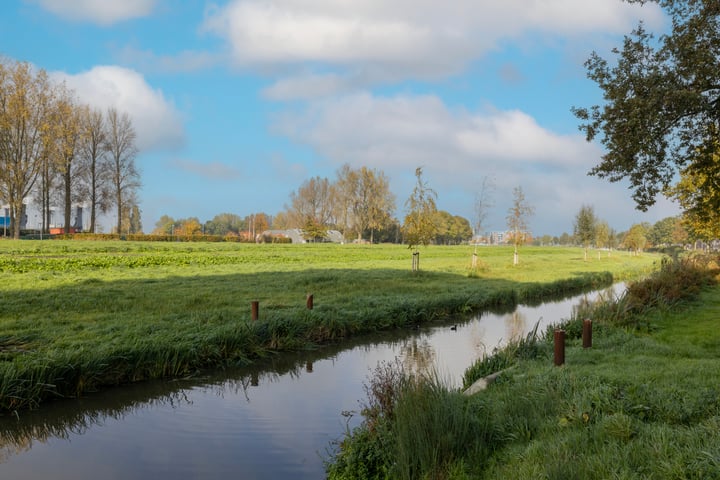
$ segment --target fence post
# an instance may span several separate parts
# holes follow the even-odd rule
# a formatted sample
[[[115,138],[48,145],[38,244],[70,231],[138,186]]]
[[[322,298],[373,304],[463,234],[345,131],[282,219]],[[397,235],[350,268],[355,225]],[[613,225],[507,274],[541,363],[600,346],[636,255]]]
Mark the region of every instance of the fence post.
[[[565,360],[565,331],[557,328],[554,332],[554,365],[559,366],[563,365]]]
[[[251,304],[251,318],[253,321],[258,320],[259,314],[259,301],[252,301]]]
[[[313,294],[307,294],[306,303],[306,305],[307,309],[312,310],[313,308]]]
[[[583,320],[582,340],[583,348],[592,348],[592,320],[588,319]]]

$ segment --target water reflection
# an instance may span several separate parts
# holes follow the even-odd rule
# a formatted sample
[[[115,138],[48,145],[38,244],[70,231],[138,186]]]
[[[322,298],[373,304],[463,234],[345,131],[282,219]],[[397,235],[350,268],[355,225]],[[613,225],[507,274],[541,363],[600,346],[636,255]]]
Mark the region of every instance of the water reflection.
[[[177,478],[315,479],[324,477],[323,459],[330,444],[360,420],[358,415],[349,420],[341,416],[342,411],[357,411],[365,395],[363,384],[378,362],[399,360],[413,373],[435,370],[459,388],[465,368],[503,342],[523,335],[542,318],[541,327],[569,316],[576,305],[592,300],[593,294],[532,307],[520,306],[514,312],[486,313],[472,318],[456,319],[415,330],[399,330],[310,351],[270,356],[252,366],[222,370],[194,378],[149,382],[108,390],[76,400],[48,403],[39,411],[0,416],[0,478],[132,478],[173,476]]]
[[[518,340],[523,337],[527,329],[527,320],[525,315],[521,311],[516,311],[505,316],[506,333],[508,341],[511,342]]]
[[[409,373],[423,374],[424,373],[430,373],[436,361],[436,354],[435,350],[427,336],[423,336],[419,338],[415,337],[403,342],[399,352],[404,369]]]

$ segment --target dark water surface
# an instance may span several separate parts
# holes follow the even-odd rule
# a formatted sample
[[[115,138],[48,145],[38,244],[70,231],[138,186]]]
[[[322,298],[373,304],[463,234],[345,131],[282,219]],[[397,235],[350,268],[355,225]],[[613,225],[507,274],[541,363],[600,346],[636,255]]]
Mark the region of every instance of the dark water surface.
[[[523,335],[540,320],[541,328],[570,316],[573,307],[585,299],[597,297],[596,292],[533,307],[521,306],[509,314],[485,314],[460,322],[453,331],[448,324],[429,326],[416,331],[392,332],[302,354],[282,355],[250,368],[225,370],[186,380],[148,382],[104,391],[79,399],[44,404],[40,411],[0,416],[0,479],[195,479],[325,479],[323,463],[336,440],[362,420],[357,412],[366,396],[363,385],[379,361],[401,361],[409,369],[435,368],[453,386],[460,387],[464,369],[507,339]]]

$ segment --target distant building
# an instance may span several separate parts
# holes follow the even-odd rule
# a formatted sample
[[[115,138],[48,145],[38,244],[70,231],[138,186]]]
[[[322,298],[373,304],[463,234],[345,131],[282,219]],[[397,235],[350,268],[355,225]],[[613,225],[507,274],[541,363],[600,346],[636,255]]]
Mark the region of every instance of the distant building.
[[[289,238],[292,243],[303,244],[308,243],[303,236],[303,233],[301,229],[288,229],[284,230],[266,230],[257,235],[256,241],[259,242],[266,241],[265,238]],[[331,243],[343,243],[344,240],[341,232],[334,230],[329,230],[324,240],[325,241]]]
[[[508,232],[502,232],[496,231],[490,233],[490,239],[489,243],[497,245],[506,243],[507,233]]]

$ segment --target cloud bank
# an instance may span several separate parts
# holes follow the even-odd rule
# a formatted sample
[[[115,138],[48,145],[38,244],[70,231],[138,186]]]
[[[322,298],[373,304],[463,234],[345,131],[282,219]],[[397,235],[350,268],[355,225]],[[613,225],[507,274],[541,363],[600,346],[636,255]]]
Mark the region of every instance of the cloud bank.
[[[268,97],[278,99],[308,98],[328,89],[332,92],[350,89],[340,86],[341,82],[372,84],[409,79],[436,79],[461,72],[472,62],[509,40],[579,37],[598,32],[607,34],[628,32],[641,18],[652,27],[663,23],[662,11],[654,3],[642,7],[613,0],[595,0],[588,2],[573,0],[550,0],[529,2],[525,0],[456,0],[452,2],[440,2],[436,0],[255,0],[233,0],[223,7],[208,11],[203,29],[226,39],[233,61],[241,67],[261,69],[286,69],[311,64],[316,71],[287,74],[267,90]]]
[[[143,76],[133,70],[115,66],[97,66],[88,71],[77,74],[70,74],[55,71],[52,75],[72,88],[81,100],[91,106],[104,110],[112,106],[130,115],[137,134],[137,145],[140,150],[167,149],[174,149],[183,144],[185,135],[181,116],[170,101],[165,98],[162,91],[152,88],[145,80]]]
[[[124,21],[149,15],[155,7],[158,0],[35,0],[31,0],[44,9],[58,16],[67,20],[81,22],[89,22],[105,26]]]
[[[606,219],[615,225],[626,229],[637,215],[623,184],[612,184],[587,175],[587,171],[599,161],[602,152],[598,145],[587,143],[581,134],[561,135],[541,126],[529,115],[519,110],[499,110],[490,108],[474,111],[449,108],[439,97],[431,95],[400,95],[389,97],[360,93],[315,102],[304,111],[280,114],[275,118],[273,126],[276,132],[308,146],[330,161],[336,168],[346,162],[357,168],[363,166],[380,169],[387,173],[398,196],[398,216],[403,216],[403,203],[412,188],[415,167],[424,166],[426,180],[438,191],[440,207],[472,219],[474,195],[485,176],[495,183],[495,206],[489,222],[492,229],[504,229],[507,210],[511,204],[513,187],[521,186],[537,212],[531,224],[536,233],[569,231],[575,214],[582,204],[593,204],[600,217],[620,210],[625,214]]]

